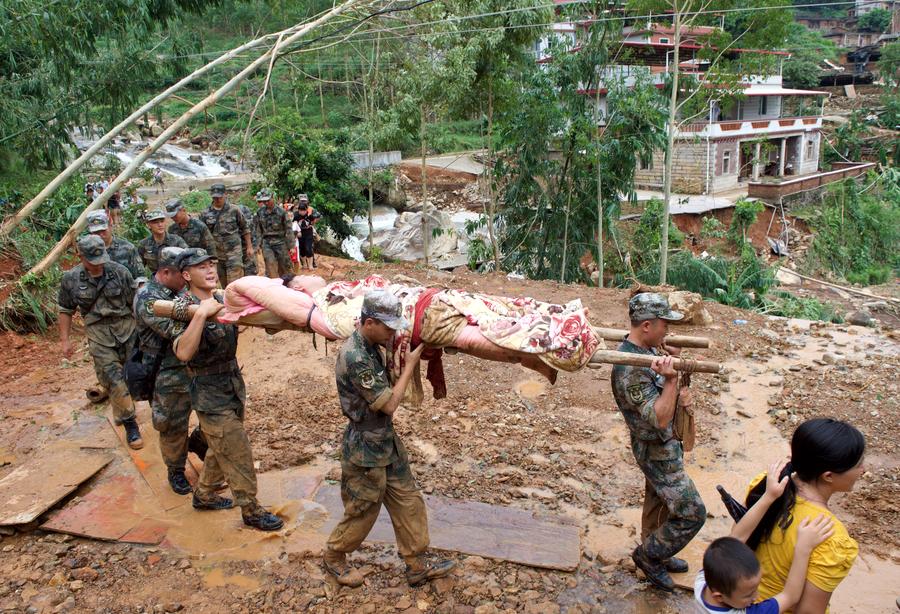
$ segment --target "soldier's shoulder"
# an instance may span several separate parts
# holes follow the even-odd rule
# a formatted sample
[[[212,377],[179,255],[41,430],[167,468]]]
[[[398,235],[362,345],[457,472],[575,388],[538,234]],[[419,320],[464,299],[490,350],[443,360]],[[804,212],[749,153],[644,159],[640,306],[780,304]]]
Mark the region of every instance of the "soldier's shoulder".
[[[131,276],[130,271],[123,265],[117,262],[111,260],[104,265],[117,276],[123,278],[127,276]]]
[[[83,265],[79,264],[64,273],[61,279],[61,284],[65,285],[69,285],[77,282],[80,278],[84,270]]]
[[[169,232],[169,241],[171,242],[171,246],[176,247],[187,248],[188,246],[184,239],[180,235]]]

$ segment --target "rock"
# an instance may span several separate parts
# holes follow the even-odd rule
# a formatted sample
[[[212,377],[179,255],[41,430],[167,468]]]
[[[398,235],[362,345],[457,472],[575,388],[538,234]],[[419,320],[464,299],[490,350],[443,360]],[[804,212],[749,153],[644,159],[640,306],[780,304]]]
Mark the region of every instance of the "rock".
[[[495,605],[490,603],[477,606],[474,611],[474,614],[497,614],[500,612]]]
[[[395,604],[395,608],[401,610],[405,610],[412,606],[412,602],[408,596],[402,596]]]
[[[182,604],[177,602],[169,602],[164,605],[164,611],[167,613],[171,613],[181,611],[183,608]]]
[[[846,321],[850,324],[861,326],[874,326],[875,322],[873,317],[865,308],[851,313],[847,316]]]
[[[77,591],[81,590],[84,586],[84,582],[80,580],[75,580],[69,583],[69,588],[73,591]]]
[[[158,124],[154,124],[149,127],[149,134],[154,137],[160,136],[164,130],[163,127]]]
[[[82,567],[72,571],[72,578],[76,580],[87,581],[92,581],[97,579],[100,575],[98,571],[92,568],[88,567]]]
[[[837,356],[832,353],[826,353],[822,355],[821,361],[825,364],[835,364],[838,360]]]
[[[683,313],[685,317],[679,322],[683,324],[704,325],[708,325],[712,323],[712,318],[709,313],[705,308],[702,296],[700,294],[683,291],[668,292],[668,300],[670,305],[673,310]]]
[[[802,285],[802,278],[785,268],[779,267],[775,275],[776,278],[781,285]]]
[[[757,336],[770,341],[775,342],[779,342],[782,340],[782,336],[775,332],[771,330],[767,329],[762,329],[757,332]]]

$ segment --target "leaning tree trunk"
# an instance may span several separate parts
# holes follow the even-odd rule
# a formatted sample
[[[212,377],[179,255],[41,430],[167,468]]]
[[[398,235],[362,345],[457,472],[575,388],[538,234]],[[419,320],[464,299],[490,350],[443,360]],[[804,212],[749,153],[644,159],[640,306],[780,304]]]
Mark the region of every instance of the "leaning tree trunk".
[[[30,215],[52,194],[87,162],[107,145],[119,134],[136,120],[147,115],[152,109],[190,83],[223,63],[229,61],[238,55],[262,44],[269,39],[292,32],[302,26],[298,25],[281,32],[267,35],[235,48],[183,78],[139,108],[103,136],[67,167],[17,213],[7,219],[0,228],[0,238],[8,234]]]
[[[94,201],[86,207],[74,224],[44,258],[27,273],[33,275],[42,275],[60,257],[67,247],[82,230],[86,222],[87,215],[92,211],[103,207],[113,193],[119,190],[128,179],[133,176],[143,163],[147,159],[188,123],[192,118],[201,113],[231,92],[247,78],[268,61],[270,56],[275,52],[274,47],[259,57],[215,92],[195,105],[168,127],[163,133],[138,155]],[[315,20],[303,26],[290,36],[283,40],[282,46],[290,45],[306,34],[332,18],[350,8],[361,0],[349,0],[324,14]]]
[[[676,126],[676,117],[677,99],[679,84],[679,51],[681,35],[681,26],[680,13],[676,4],[674,19],[674,41],[672,91],[670,96],[667,132],[667,146],[665,154],[664,183],[664,205],[662,218],[660,252],[660,284],[665,286],[667,277],[669,218],[672,182],[672,171],[674,152],[674,141]]]

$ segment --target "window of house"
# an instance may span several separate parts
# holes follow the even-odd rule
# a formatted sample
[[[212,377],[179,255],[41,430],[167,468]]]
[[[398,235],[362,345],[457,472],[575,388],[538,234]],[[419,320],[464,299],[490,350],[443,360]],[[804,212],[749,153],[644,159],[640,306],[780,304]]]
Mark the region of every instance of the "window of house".
[[[732,156],[732,151],[724,151],[722,159],[722,174],[725,175],[730,173],[731,160]]]
[[[639,160],[640,170],[644,171],[653,170],[653,161],[651,157],[650,159],[646,160]]]
[[[760,96],[759,101],[759,115],[762,116],[766,115],[767,111],[767,102],[768,96]]]
[[[815,148],[815,139],[809,139],[806,144],[806,152],[805,156],[807,160],[814,158]]]
[[[660,38],[660,44],[667,44],[671,41],[670,40],[669,38]]]

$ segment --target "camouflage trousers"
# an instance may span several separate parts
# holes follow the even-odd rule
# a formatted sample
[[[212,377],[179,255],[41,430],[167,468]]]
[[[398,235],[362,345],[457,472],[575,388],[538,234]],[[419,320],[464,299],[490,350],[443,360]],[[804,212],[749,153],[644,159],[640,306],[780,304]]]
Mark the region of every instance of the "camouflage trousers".
[[[686,546],[702,527],[706,518],[706,508],[694,484],[684,469],[683,454],[680,442],[674,439],[662,444],[640,441],[634,442],[632,447],[638,464],[645,476],[645,495],[642,519],[642,535],[643,547],[649,558],[660,561],[672,557]]]
[[[377,520],[382,504],[387,508],[393,525],[399,554],[406,559],[420,554],[426,550],[429,544],[427,513],[424,502],[407,460],[403,458],[385,467],[367,467],[359,466],[342,459],[341,494],[344,505],[344,515],[327,540],[327,548],[332,551],[347,553],[355,551],[366,538]]]
[[[249,512],[257,507],[257,481],[254,466],[251,446],[241,418],[234,412],[215,414],[198,412],[201,429],[209,446],[206,455],[196,491],[198,498],[210,497],[214,493],[215,485],[226,479],[232,492],[235,504]]]
[[[137,341],[137,334],[135,331],[126,343],[120,343],[113,347],[109,347],[89,340],[89,352],[93,360],[95,372],[99,382],[108,392],[115,423],[121,425],[123,421],[135,418],[135,407],[125,382],[123,367],[129,353]]]
[[[218,257],[217,267],[220,285],[223,289],[231,282],[244,276],[244,256],[243,249],[239,243],[237,246],[225,249],[217,247]]]
[[[258,275],[258,270],[257,257],[255,249],[253,253],[249,258],[244,252],[243,257],[243,275]]]
[[[262,242],[262,250],[265,263],[266,273],[268,277],[274,278],[293,272],[293,267],[290,258],[287,245],[282,241],[271,241],[264,239]]]
[[[163,370],[158,374],[151,403],[152,424],[159,434],[159,442],[162,458],[169,469],[184,469],[187,458],[188,431],[191,408],[191,400],[189,390],[189,380],[183,368]]]

